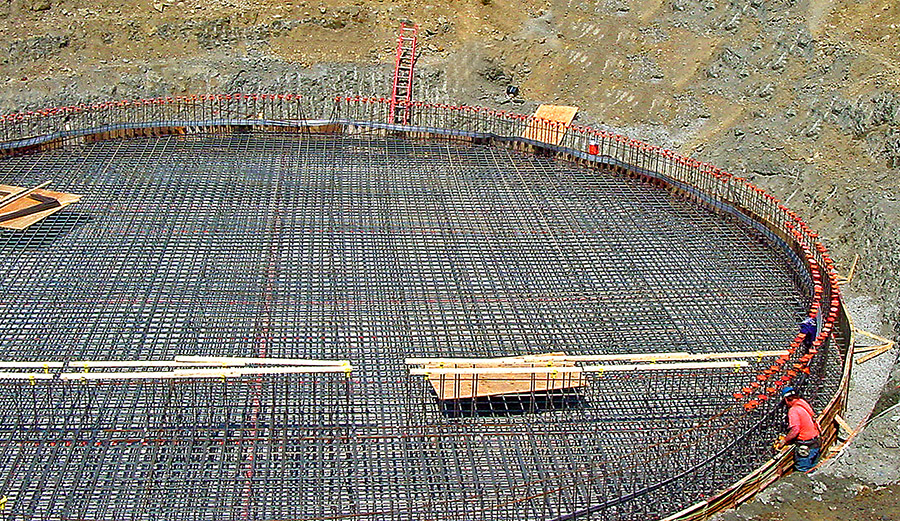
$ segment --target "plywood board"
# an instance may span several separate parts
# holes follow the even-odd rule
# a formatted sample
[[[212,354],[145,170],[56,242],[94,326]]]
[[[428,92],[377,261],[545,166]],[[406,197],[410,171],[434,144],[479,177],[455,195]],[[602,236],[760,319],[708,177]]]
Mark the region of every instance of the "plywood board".
[[[558,146],[565,134],[566,128],[573,120],[579,107],[571,106],[540,105],[534,115],[534,119],[530,120],[527,127],[522,134],[523,138],[542,142]]]
[[[83,196],[40,189],[33,192],[35,194],[56,199],[61,204],[59,206],[25,216],[2,222],[0,222],[0,227],[17,230],[22,230],[54,213],[79,200]],[[41,203],[29,197],[24,197],[0,208],[0,214],[19,211]],[[23,190],[26,188],[0,184],[0,198]]]
[[[559,122],[567,125],[572,122],[578,110],[578,107],[572,106],[540,105],[534,115],[537,118]]]
[[[470,399],[484,397],[568,389],[584,385],[580,368],[575,367],[573,363],[564,362],[553,366],[566,369],[542,373],[506,373],[476,374],[429,374],[428,379],[440,400]],[[491,368],[502,368],[506,370],[513,368],[530,368],[536,365],[531,363],[508,364],[503,359],[467,364],[454,364],[452,368],[462,369]],[[424,365],[425,370],[433,369],[435,370],[450,369],[447,365],[438,363],[429,363]],[[563,353],[554,353],[547,356],[564,355]]]

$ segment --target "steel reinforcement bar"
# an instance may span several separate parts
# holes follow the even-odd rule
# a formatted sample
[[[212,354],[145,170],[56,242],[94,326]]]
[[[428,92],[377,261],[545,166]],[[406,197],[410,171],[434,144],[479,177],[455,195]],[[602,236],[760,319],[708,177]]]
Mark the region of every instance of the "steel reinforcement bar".
[[[356,133],[369,132],[401,135],[412,138],[439,137],[504,146],[642,178],[746,222],[786,249],[797,264],[801,284],[810,297],[809,316],[818,319],[818,335],[807,349],[800,333],[788,344],[788,353],[734,392],[734,399],[749,413],[770,414],[779,389],[786,384],[805,386],[813,367],[821,367],[829,347],[836,344],[843,361],[842,376],[837,391],[821,414],[826,448],[838,436],[834,416],[843,412],[846,404],[852,360],[852,332],[840,296],[834,264],[818,235],[780,201],[743,178],[730,174],[714,166],[641,141],[580,125],[569,125],[494,109],[413,102],[407,105],[409,117],[406,125],[391,124],[391,100],[342,96],[327,106],[305,106],[300,95],[224,95],[171,97],[68,106],[0,116],[0,156],[21,154],[106,139],[216,131],[246,131],[257,129],[308,132]],[[791,455],[787,450],[729,488],[667,519],[704,519],[749,498],[789,470]]]

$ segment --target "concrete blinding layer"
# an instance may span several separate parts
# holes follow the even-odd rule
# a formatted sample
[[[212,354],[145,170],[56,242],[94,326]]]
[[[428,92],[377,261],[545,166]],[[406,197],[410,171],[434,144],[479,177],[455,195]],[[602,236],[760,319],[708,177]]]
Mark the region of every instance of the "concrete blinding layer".
[[[106,519],[322,519],[478,519],[659,518],[724,487],[762,463],[781,418],[772,407],[748,408],[733,397],[774,363],[763,356],[738,369],[591,373],[578,388],[486,399],[437,401],[427,379],[409,374],[404,358],[518,356],[555,351],[571,354],[746,351],[784,348],[809,304],[805,278],[784,249],[741,221],[679,197],[645,179],[494,147],[435,140],[418,141],[361,133],[350,136],[254,132],[239,134],[190,134],[76,144],[0,162],[1,179],[27,184],[48,176],[67,190],[86,195],[80,204],[22,232],[0,232],[0,273],[7,287],[0,320],[6,358],[17,360],[170,359],[188,355],[351,360],[353,373],[253,375],[197,380],[10,380],[0,386],[1,482],[11,511],[19,516]],[[804,382],[820,408],[830,398],[840,379],[838,353],[824,346]]]

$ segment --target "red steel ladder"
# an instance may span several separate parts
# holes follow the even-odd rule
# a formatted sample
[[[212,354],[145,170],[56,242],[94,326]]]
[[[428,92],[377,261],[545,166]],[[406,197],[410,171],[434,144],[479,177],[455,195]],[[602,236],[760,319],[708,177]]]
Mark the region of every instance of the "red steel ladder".
[[[409,120],[409,108],[408,104],[412,99],[413,75],[416,53],[418,26],[409,22],[403,21],[400,26],[398,40],[389,118],[389,123],[407,124]]]

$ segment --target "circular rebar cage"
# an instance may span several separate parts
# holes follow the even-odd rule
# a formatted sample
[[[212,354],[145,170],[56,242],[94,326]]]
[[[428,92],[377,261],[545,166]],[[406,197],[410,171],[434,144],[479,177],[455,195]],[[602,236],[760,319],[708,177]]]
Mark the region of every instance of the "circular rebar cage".
[[[511,118],[533,128],[528,140],[452,108],[410,106],[410,127],[383,124],[383,105],[347,101],[315,121],[291,97],[178,100],[174,102],[62,110],[5,122],[8,156],[0,162],[2,184],[26,187],[51,179],[53,189],[83,195],[83,199],[22,231],[0,230],[0,332],[6,368],[0,378],[0,492],[12,517],[28,519],[655,519],[706,498],[761,464],[782,422],[774,395],[785,382],[802,387],[820,409],[842,387],[840,355],[828,331],[809,349],[798,342],[797,322],[832,299],[808,261],[816,253],[793,226],[781,230],[744,205],[726,204],[716,177],[709,187],[679,179],[663,163],[627,162],[612,139],[587,153],[563,155],[567,142],[533,139],[539,132],[575,132]],[[516,356],[515,368],[475,374],[472,369]],[[444,359],[415,370],[408,358]],[[562,363],[527,356],[586,357]]]

